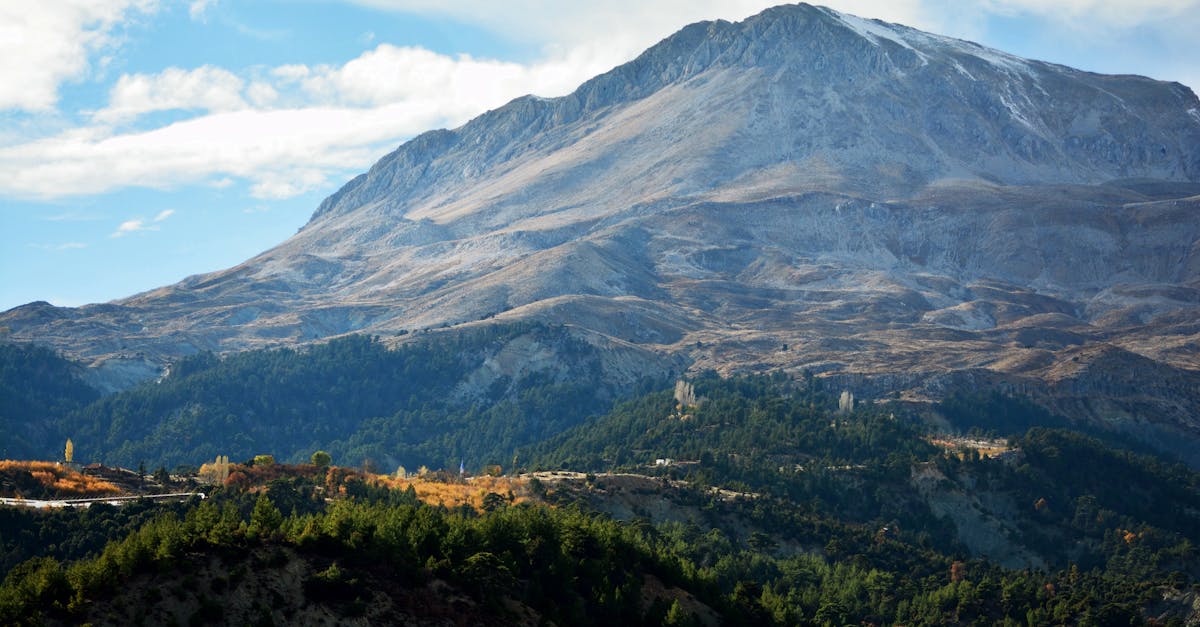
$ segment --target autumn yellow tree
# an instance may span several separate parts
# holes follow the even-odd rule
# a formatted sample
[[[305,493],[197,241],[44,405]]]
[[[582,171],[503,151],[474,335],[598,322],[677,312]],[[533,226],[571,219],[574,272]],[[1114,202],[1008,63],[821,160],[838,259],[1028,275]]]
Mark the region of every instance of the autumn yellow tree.
[[[230,474],[228,456],[222,455],[218,455],[212,463],[203,464],[200,468],[198,473],[201,480],[211,485],[219,485],[223,484]]]

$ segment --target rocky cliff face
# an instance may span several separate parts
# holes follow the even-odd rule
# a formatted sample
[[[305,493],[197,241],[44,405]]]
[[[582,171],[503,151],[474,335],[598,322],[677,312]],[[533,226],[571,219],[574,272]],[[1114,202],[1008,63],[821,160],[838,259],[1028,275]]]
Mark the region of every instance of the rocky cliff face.
[[[1063,406],[1099,419],[1158,420],[1155,433],[1200,432],[1200,399],[1171,389],[1200,387],[1200,101],[1184,86],[1133,76],[1103,76],[1016,57],[966,42],[803,5],[774,8],[740,23],[696,23],[561,99],[520,98],[457,129],[428,132],[403,145],[326,200],[298,235],[242,265],[104,305],[60,310],[37,302],[0,315],[11,339],[40,341],[108,367],[97,372],[143,376],[179,354],[303,342],[355,331],[385,334],[501,319],[533,318],[566,323],[615,346],[685,356],[699,369],[809,369],[881,394],[936,395],[952,373],[974,372],[994,385],[1037,386],[1056,399],[1111,398],[1125,412],[1063,400]],[[1171,382],[1131,406],[1129,385],[1094,375],[1140,358]]]

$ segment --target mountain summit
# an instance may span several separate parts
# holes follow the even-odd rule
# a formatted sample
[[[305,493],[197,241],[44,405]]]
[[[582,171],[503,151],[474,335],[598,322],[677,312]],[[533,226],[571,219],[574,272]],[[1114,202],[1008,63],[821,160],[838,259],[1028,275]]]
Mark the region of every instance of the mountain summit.
[[[99,364],[99,378],[112,385],[149,374],[179,354],[306,342],[358,330],[405,340],[410,332],[521,319],[555,321],[632,362],[660,354],[680,355],[696,368],[810,370],[867,398],[884,395],[935,396],[963,386],[1025,390],[1064,414],[1139,425],[1147,438],[1170,442],[1200,431],[1200,100],[1184,86],[1136,76],[1105,76],[1020,58],[974,44],[806,5],[773,8],[744,21],[695,23],[561,99],[523,97],[453,130],[431,131],[410,140],[324,201],[304,228],[288,241],[232,269],[200,276],[109,304],[63,309],[36,302],[0,315],[10,339],[42,342]]]
[[[733,190],[752,195],[814,189],[904,195],[939,180],[954,178],[1005,184],[1062,183],[1096,184],[1119,178],[1148,177],[1200,182],[1200,104],[1186,87],[1138,77],[1103,76],[1023,59],[970,43],[805,5],[773,8],[741,23],[714,22],[691,25],[622,66],[583,84],[574,94],[558,99],[521,98],[454,131],[433,131],[410,141],[322,204],[315,217],[348,213],[369,206],[387,206],[410,218],[451,219],[449,190],[482,185],[532,214],[545,213],[538,203],[496,186],[500,180],[522,189],[547,179],[565,184],[545,191],[557,198],[567,191],[599,205],[616,206],[646,202],[647,198],[703,196]],[[625,183],[614,188],[608,176],[623,176]]]

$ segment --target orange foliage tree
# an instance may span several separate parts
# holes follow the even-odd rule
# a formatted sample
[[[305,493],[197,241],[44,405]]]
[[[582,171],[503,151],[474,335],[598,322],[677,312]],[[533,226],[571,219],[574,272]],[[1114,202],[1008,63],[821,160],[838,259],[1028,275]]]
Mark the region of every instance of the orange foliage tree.
[[[10,475],[25,473],[41,486],[46,496],[64,498],[107,495],[120,493],[120,488],[110,483],[52,462],[0,460],[0,473]]]

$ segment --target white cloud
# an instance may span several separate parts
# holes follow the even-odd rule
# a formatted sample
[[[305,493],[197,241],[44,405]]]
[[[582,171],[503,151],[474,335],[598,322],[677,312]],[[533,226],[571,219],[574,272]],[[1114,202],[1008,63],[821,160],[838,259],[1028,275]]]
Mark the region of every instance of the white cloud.
[[[44,2],[0,2],[0,109],[16,109],[30,111],[48,111],[57,104],[59,86],[65,81],[82,77],[89,69],[89,55],[111,44],[111,30],[133,12],[154,10],[156,0],[60,0]]]
[[[415,47],[399,47],[383,44],[340,67],[319,66],[308,70],[300,81],[304,89],[319,100],[354,105],[378,106],[390,103],[435,100],[448,109],[447,118],[455,119],[501,105],[516,96],[531,93],[548,96],[565,94],[601,69],[580,65],[576,59],[560,59],[529,65],[474,58],[468,55],[451,57]]]
[[[263,173],[257,177],[251,188],[251,196],[260,199],[275,200],[289,198],[306,192],[321,186],[327,182],[327,174],[320,169],[298,165],[284,170]]]
[[[183,184],[211,181],[218,184],[229,176],[252,180],[260,197],[280,197],[304,191],[322,183],[315,174],[361,167],[377,157],[386,144],[433,126],[443,118],[436,102],[397,103],[369,109],[318,107],[266,111],[254,110],[209,114],[148,131],[105,136],[92,133],[68,133],[0,150],[0,170],[9,174],[0,180],[0,193],[23,196],[44,197],[98,193],[129,186],[168,188]]]
[[[288,65],[261,72],[262,76],[250,83],[222,69],[205,67],[189,71],[172,68],[154,75],[123,75],[111,91],[109,105],[92,116],[97,125],[69,130],[58,135],[0,149],[0,170],[10,174],[0,179],[0,194],[43,198],[104,192],[128,186],[170,187],[193,183],[228,184],[229,176],[248,180],[255,198],[287,198],[328,184],[329,177],[364,167],[402,139],[432,128],[456,125],[525,93],[560,96],[603,69],[589,56],[567,56],[527,65],[461,56],[451,57],[423,49],[382,44],[341,66]],[[116,131],[110,124],[135,120],[142,114],[169,109],[202,110],[208,113],[152,129]]]
[[[144,231],[153,230],[157,230],[157,227],[147,225],[143,219],[133,219],[122,222],[117,229],[109,236],[113,238],[118,238],[128,234]]]
[[[175,209],[166,209],[158,213],[153,220],[155,222],[161,222],[165,220],[171,216],[175,213]]]
[[[247,104],[240,94],[246,82],[229,71],[207,65],[193,70],[187,70],[171,67],[155,75],[140,74],[122,75],[110,92],[108,106],[93,116],[100,122],[115,122],[130,119],[148,112],[182,109],[191,109],[207,111],[227,111],[245,108]]]

